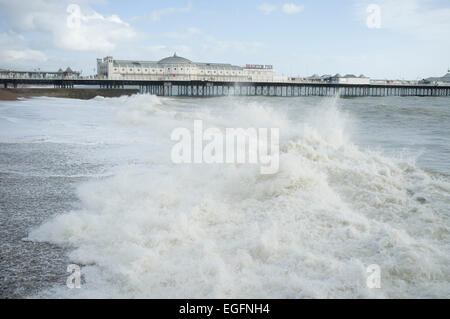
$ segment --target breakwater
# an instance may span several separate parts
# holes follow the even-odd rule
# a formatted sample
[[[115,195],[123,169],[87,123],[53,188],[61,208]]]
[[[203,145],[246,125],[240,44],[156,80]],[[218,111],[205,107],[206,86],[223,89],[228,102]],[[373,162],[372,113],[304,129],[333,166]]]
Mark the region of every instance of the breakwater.
[[[65,98],[86,99],[84,100],[91,99],[97,96],[108,97],[119,97],[125,95],[130,95],[135,94],[140,91],[136,89],[89,89],[91,88],[83,89],[77,88],[65,89],[57,88],[59,89],[51,88],[10,88],[6,89],[0,89],[0,100],[15,100],[22,97],[27,97],[25,98],[42,96],[51,97]]]

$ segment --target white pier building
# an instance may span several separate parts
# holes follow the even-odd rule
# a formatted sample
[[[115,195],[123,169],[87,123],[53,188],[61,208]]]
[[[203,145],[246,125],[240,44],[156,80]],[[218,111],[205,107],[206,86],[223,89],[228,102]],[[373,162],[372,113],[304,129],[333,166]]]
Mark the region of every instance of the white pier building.
[[[238,82],[273,82],[279,80],[276,75],[275,71],[271,65],[247,65],[244,67],[228,64],[214,63],[205,63],[193,62],[185,58],[175,55],[167,57],[159,61],[143,61],[115,60],[111,56],[101,59],[97,59],[97,75],[99,79],[118,80],[148,80],[159,81],[164,80],[177,81],[197,81]]]

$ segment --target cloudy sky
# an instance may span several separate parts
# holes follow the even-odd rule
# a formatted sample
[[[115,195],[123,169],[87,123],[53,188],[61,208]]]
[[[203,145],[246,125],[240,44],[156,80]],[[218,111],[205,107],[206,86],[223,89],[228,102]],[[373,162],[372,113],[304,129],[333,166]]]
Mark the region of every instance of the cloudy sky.
[[[207,0],[124,1],[118,0],[0,0],[0,68],[55,70],[69,66],[82,71],[84,75],[93,74],[96,66],[96,58],[111,55],[118,59],[157,60],[175,53],[195,61],[232,63],[237,65],[254,64],[273,64],[279,74],[305,76],[314,74],[365,74],[375,78],[415,79],[443,75],[450,66],[450,2],[446,0],[314,0],[229,0],[225,1]]]

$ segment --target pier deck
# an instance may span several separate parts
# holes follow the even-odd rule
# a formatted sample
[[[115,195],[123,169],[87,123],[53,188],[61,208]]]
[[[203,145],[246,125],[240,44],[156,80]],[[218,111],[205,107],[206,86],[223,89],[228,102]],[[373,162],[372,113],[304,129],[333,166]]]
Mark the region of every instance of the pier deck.
[[[77,85],[90,86],[95,86],[105,89],[119,89],[131,86],[137,86],[141,94],[154,94],[160,96],[187,96],[202,97],[225,96],[229,95],[236,96],[273,96],[286,97],[309,96],[333,96],[338,95],[344,97],[387,96],[450,96],[450,85],[417,85],[367,84],[363,85],[351,84],[271,82],[225,82],[203,81],[150,81],[128,80],[72,79],[10,79],[0,78],[1,87],[15,87],[19,85],[52,85],[56,88],[73,88]]]

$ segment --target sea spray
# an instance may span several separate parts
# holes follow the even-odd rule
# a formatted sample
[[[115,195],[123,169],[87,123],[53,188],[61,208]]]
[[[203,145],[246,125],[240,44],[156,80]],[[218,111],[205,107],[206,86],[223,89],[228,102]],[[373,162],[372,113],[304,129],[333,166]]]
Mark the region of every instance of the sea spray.
[[[28,239],[39,242],[49,242],[70,247],[70,260],[81,265],[85,281],[84,286],[76,291],[58,286],[40,292],[39,296],[78,297],[226,298],[273,298],[442,297],[448,294],[449,279],[448,218],[430,199],[438,197],[448,199],[448,182],[437,180],[408,159],[394,158],[377,151],[362,149],[353,143],[346,124],[355,122],[349,113],[341,111],[339,99],[324,99],[302,117],[291,118],[292,107],[302,108],[302,99],[296,99],[297,105],[282,108],[278,104],[283,99],[210,99],[206,102],[193,101],[206,106],[195,107],[183,101],[144,96],[101,100],[111,108],[113,122],[122,141],[133,136],[127,148],[139,157],[146,136],[154,138],[151,163],[138,158],[139,166],[128,163],[115,171],[112,177],[83,183],[77,191],[82,208],[56,216],[30,232]],[[276,175],[261,175],[257,167],[234,165],[215,166],[203,165],[177,166],[170,162],[170,132],[173,127],[190,124],[195,119],[201,119],[214,126],[231,127],[280,127],[280,169]],[[381,270],[381,289],[370,289],[367,285],[367,266],[377,264]],[[425,202],[417,201],[417,195],[426,198]]]

